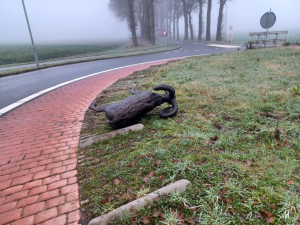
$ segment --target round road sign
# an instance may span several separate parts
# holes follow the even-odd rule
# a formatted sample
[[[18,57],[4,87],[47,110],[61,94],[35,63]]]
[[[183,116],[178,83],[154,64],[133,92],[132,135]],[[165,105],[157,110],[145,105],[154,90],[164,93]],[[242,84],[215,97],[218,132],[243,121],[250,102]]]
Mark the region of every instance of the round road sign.
[[[167,36],[167,31],[164,31],[163,34],[165,36]]]
[[[261,18],[260,23],[263,28],[266,29],[270,28],[275,24],[276,20],[276,15],[272,12],[268,12],[264,14]]]

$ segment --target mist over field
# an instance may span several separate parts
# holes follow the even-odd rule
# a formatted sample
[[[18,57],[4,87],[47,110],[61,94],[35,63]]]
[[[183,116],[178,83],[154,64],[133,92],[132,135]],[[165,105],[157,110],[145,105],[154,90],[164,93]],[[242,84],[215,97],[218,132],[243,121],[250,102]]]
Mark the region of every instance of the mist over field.
[[[125,22],[119,21],[112,15],[108,8],[108,0],[87,0],[83,1],[75,0],[49,0],[45,1],[29,0],[24,0],[34,40],[36,44],[75,44],[79,43],[94,44],[107,44],[122,41],[129,39],[130,34]],[[0,39],[0,43],[26,43],[30,44],[30,38],[21,0],[0,0],[0,28],[1,32]]]
[[[130,40],[131,35],[126,21],[118,20],[108,8],[109,0],[49,0],[45,1],[29,0],[24,0],[26,7],[34,39],[36,45],[43,44],[108,44]],[[277,21],[270,31],[285,30],[289,31],[287,38],[300,34],[300,28],[299,24],[300,18],[300,0],[266,0],[262,1],[258,0],[236,0],[232,2],[227,2],[227,7],[224,8],[224,19],[226,16],[226,11],[228,7],[227,18],[227,27],[233,24],[233,36],[235,41],[242,40],[248,40],[248,33],[255,31],[264,31],[259,22],[262,15],[271,8],[277,17]],[[0,0],[0,44],[30,44],[30,39],[21,0]],[[214,40],[216,34],[219,5],[216,0],[213,0],[211,20],[211,32],[212,40]],[[192,21],[196,34],[198,27],[198,13],[194,12]],[[183,15],[179,23],[180,38],[183,38],[184,26]],[[204,7],[204,23],[206,20],[206,4]]]

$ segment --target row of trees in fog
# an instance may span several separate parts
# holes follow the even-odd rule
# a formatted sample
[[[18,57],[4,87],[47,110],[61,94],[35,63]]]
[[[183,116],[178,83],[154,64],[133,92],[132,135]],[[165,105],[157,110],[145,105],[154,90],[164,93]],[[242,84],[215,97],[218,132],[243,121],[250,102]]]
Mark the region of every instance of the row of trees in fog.
[[[162,36],[163,32],[168,31],[168,38],[179,39],[179,21],[183,16],[184,22],[184,41],[189,39],[194,40],[195,36],[193,24],[193,14],[198,13],[198,34],[197,36],[198,40],[204,40],[204,30],[205,32],[205,41],[211,41],[211,20],[212,0],[121,0],[110,0],[109,7],[115,16],[121,20],[127,20],[128,27],[132,35],[132,39],[134,46],[138,46],[137,36],[139,36],[143,39],[148,40],[150,44],[155,44],[155,36]],[[223,10],[225,5],[228,0],[218,0],[219,6],[219,10],[216,37],[217,42],[222,40],[224,35],[223,17]],[[207,11],[204,13],[204,7],[206,6]],[[206,21],[205,18],[205,13],[206,15]]]

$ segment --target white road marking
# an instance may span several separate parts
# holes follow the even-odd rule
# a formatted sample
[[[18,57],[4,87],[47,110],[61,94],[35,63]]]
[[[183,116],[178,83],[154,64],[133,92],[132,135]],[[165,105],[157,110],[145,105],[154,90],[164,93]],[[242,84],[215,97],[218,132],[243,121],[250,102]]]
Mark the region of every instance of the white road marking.
[[[78,78],[59,84],[43,90],[20,100],[5,107],[1,109],[0,110],[0,117],[4,114],[17,107],[25,103],[46,93],[58,88],[77,81],[93,76],[101,74],[107,72],[119,69],[126,68],[132,66],[142,65],[144,64],[162,61],[167,60],[177,60],[186,58],[199,56],[203,55],[207,55],[205,54],[199,54],[201,55],[196,55],[181,57],[172,58],[168,59],[164,59],[146,62],[119,67],[95,73]]]
[[[11,110],[17,107],[22,104],[24,103],[18,101],[18,102],[12,104],[0,110],[1,115],[2,114],[6,113],[6,112]]]
[[[204,49],[207,50],[211,50],[209,49]]]
[[[206,45],[209,46],[213,47],[226,48],[238,48],[241,46],[227,45],[223,45],[211,44]]]

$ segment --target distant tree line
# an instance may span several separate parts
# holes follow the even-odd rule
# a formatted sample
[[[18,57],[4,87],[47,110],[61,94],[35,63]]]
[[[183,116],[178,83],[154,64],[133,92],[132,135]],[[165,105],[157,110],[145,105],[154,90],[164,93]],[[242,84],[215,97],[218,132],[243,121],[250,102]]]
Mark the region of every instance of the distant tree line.
[[[163,31],[169,31],[169,38],[179,39],[179,20],[182,16],[184,20],[184,40],[194,40],[195,37],[193,25],[193,13],[198,13],[198,40],[203,40],[203,36],[206,26],[206,33],[205,41],[211,41],[211,20],[212,0],[110,0],[109,7],[115,16],[121,20],[126,20],[132,36],[133,45],[138,47],[137,34],[137,26],[140,32],[139,36],[143,39],[148,40],[150,44],[155,44],[155,36],[162,36]],[[225,5],[228,0],[218,0],[219,6],[219,10],[216,37],[216,41],[220,41],[224,38],[223,11]],[[204,21],[204,12],[203,8],[207,4],[206,23]]]

